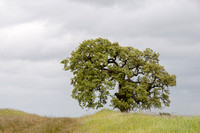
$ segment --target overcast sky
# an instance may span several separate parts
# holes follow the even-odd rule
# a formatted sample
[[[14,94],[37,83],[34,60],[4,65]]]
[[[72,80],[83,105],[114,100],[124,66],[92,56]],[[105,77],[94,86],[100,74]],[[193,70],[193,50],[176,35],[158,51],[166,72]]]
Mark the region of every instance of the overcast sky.
[[[112,42],[118,42],[123,46],[130,46],[142,50],[146,48],[151,48],[155,51],[160,53],[160,62],[170,74],[177,74],[177,86],[170,89],[171,107],[161,110],[180,114],[195,115],[200,115],[200,18],[200,2],[197,0],[128,0],[124,1],[120,0],[27,0],[0,0],[0,108],[10,108],[20,110],[45,116],[57,116],[78,117],[96,112],[92,110],[87,111],[80,108],[77,101],[71,98],[71,92],[73,87],[70,83],[71,73],[63,71],[63,65],[59,62],[69,55],[83,40],[100,37],[109,39]],[[106,108],[110,107],[107,104]]]

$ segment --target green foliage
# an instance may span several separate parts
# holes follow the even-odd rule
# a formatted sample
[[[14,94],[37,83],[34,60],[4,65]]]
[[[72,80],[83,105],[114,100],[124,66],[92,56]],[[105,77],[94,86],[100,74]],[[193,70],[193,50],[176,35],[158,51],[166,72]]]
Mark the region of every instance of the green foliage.
[[[92,108],[99,108],[106,104],[108,96],[112,97],[111,103],[114,108],[118,108],[122,112],[127,112],[139,108],[141,109],[160,108],[163,106],[161,105],[169,106],[170,102],[169,97],[169,92],[168,87],[176,85],[176,75],[170,75],[159,63],[159,54],[154,52],[149,48],[143,51],[141,51],[132,47],[123,47],[116,43],[112,43],[106,39],[98,38],[94,40],[93,39],[89,40],[83,41],[76,50],[71,53],[71,57],[66,58],[60,63],[64,63],[64,70],[71,70],[74,76],[71,81],[71,83],[74,87],[72,93],[72,97],[76,99],[81,107]],[[118,88],[118,92],[113,95],[110,94],[110,91],[115,89],[116,86]]]

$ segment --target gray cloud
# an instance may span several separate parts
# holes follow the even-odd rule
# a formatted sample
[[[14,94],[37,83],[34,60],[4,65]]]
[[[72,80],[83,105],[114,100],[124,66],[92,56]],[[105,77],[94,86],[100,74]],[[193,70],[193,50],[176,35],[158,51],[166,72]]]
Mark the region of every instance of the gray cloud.
[[[0,14],[1,18],[0,27],[0,100],[0,108],[8,107],[25,110],[26,111],[43,115],[47,114],[55,116],[80,116],[86,113],[85,110],[81,110],[77,102],[70,97],[72,88],[70,84],[71,73],[62,71],[62,66],[59,62],[71,53],[83,40],[93,38],[100,37],[107,38],[114,42],[118,42],[123,46],[132,46],[141,50],[147,48],[151,48],[160,54],[160,61],[170,73],[177,75],[177,87],[171,89],[171,94],[172,104],[168,111],[188,114],[198,114],[200,110],[198,101],[200,73],[199,69],[200,65],[198,61],[200,56],[200,42],[199,38],[200,32],[200,19],[199,15],[200,11],[200,3],[196,0],[189,1],[189,0],[176,1],[172,0],[167,1],[163,0],[162,1],[152,0],[153,1],[142,0],[139,2],[134,0],[122,1],[117,0],[105,1],[89,0],[85,1],[77,0],[56,0],[37,0],[33,1],[27,0],[12,1],[12,0],[0,1]]]
[[[83,4],[91,5],[91,6],[106,7],[118,6],[122,6],[122,5],[127,7],[128,6],[130,5],[130,7],[135,8],[139,7],[140,6],[144,6],[144,5],[146,1],[146,0],[139,1],[135,0],[128,0],[124,1],[118,0],[110,0],[108,1],[104,0],[98,1],[100,0],[83,0],[85,1],[77,0],[68,0],[72,2],[77,2]]]

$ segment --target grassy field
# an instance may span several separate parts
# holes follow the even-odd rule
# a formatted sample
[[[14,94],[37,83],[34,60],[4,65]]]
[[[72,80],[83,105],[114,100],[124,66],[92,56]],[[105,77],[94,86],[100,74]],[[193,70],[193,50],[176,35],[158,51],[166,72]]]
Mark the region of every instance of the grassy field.
[[[167,116],[151,115],[136,113],[122,113],[109,110],[102,110],[96,114],[82,117],[78,118],[54,118],[42,117],[37,115],[29,114],[19,111],[12,110],[6,109],[2,109],[0,112],[0,132],[5,133],[58,133],[66,133],[70,132],[75,133],[200,133],[200,117],[196,116]]]

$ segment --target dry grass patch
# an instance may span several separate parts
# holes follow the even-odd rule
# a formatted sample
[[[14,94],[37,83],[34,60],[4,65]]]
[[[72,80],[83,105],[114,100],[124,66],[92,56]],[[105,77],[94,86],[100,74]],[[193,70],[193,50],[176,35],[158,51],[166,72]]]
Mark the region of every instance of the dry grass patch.
[[[76,119],[68,118],[50,118],[38,116],[39,115],[28,114],[21,111],[17,111],[8,109],[4,109],[0,110],[0,132],[5,133],[47,133],[54,133],[61,132],[66,133],[71,131],[72,129],[76,124]]]

